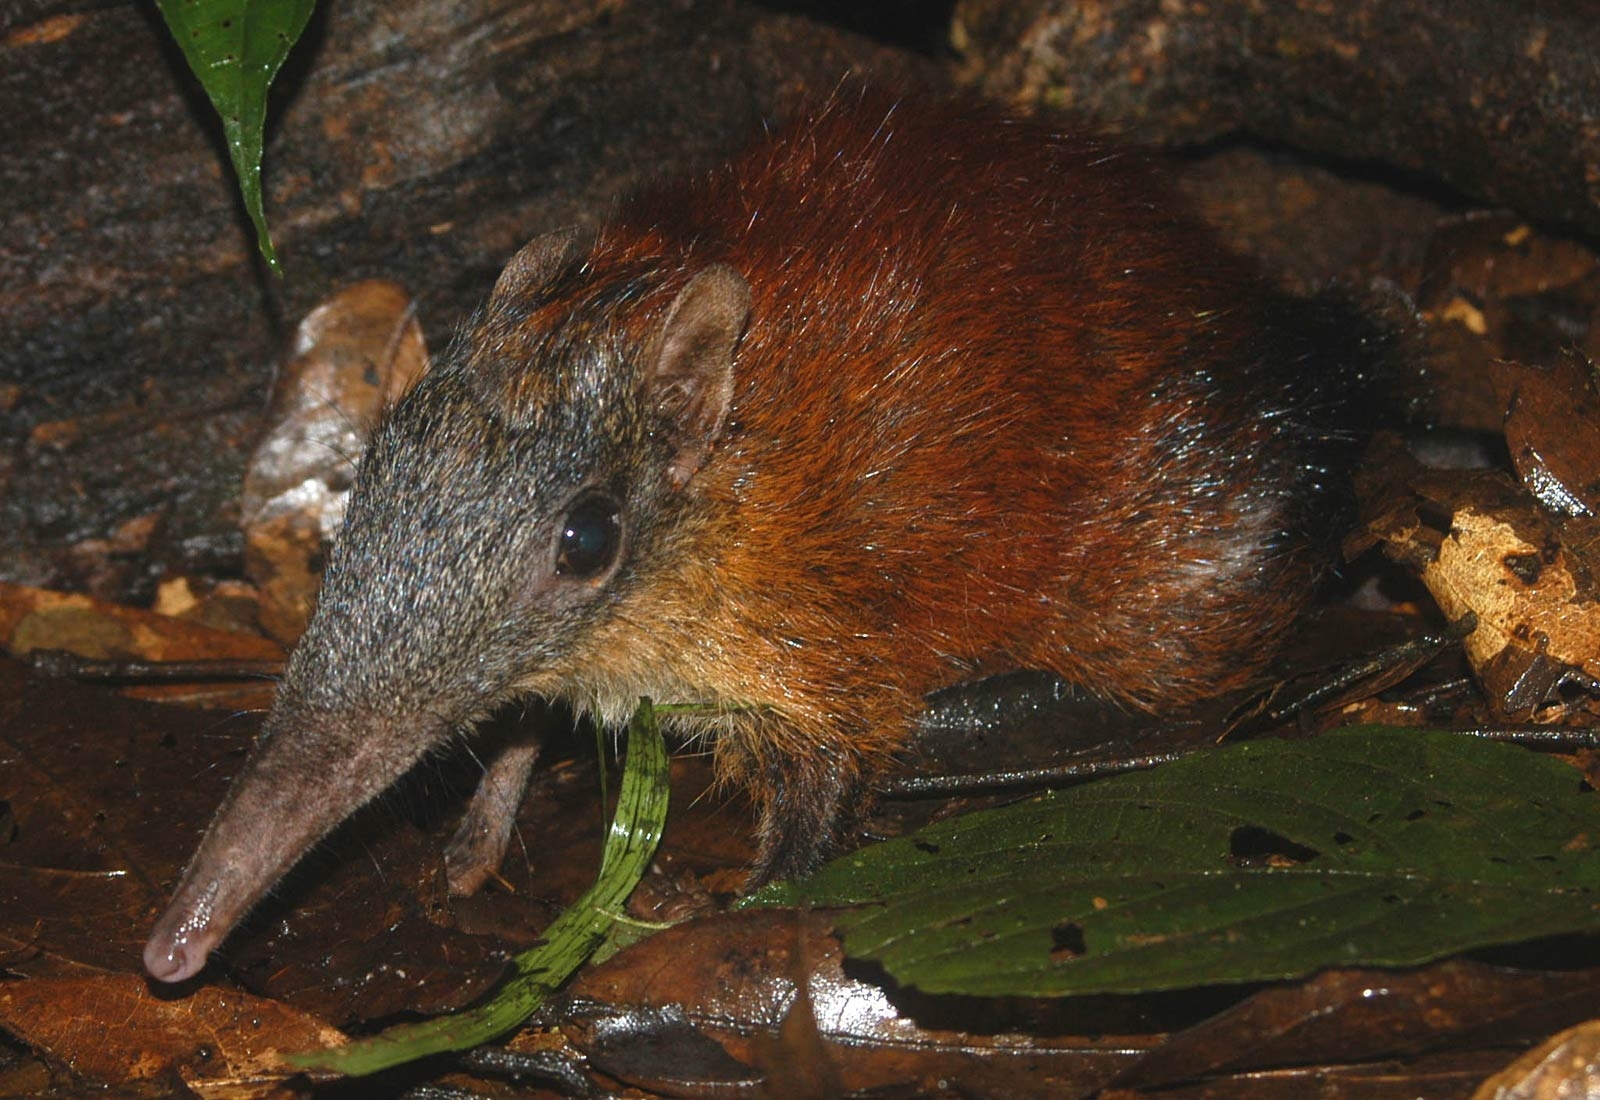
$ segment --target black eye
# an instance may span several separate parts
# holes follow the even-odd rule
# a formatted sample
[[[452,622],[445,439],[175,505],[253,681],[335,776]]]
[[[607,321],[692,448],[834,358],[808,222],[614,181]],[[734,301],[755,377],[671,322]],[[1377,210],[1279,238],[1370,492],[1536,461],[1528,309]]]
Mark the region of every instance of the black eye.
[[[557,575],[578,579],[592,577],[606,570],[616,559],[622,543],[622,524],[619,506],[610,497],[597,493],[583,495],[573,503],[563,523],[557,545],[555,568]]]

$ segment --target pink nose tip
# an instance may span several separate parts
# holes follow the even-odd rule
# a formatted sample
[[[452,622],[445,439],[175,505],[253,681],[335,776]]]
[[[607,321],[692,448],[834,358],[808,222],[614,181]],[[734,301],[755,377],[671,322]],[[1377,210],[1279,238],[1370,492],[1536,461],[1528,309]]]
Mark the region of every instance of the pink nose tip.
[[[208,952],[204,947],[165,935],[158,932],[146,944],[143,955],[144,965],[150,975],[160,981],[172,983],[180,982],[191,978],[203,968]]]

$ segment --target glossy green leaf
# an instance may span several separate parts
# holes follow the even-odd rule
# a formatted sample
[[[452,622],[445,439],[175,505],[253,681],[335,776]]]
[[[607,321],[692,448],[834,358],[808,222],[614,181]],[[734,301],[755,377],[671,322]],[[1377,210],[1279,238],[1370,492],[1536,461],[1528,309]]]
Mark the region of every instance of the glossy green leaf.
[[[879,961],[896,980],[931,992],[1037,995],[1141,991],[1297,977],[1331,965],[1408,966],[1465,950],[1554,934],[1600,930],[1600,802],[1568,764],[1521,748],[1432,731],[1358,728],[1304,741],[1261,741],[1226,747],[1144,772],[1111,778],[945,822],[838,860],[809,880],[764,891],[761,903],[852,907],[838,916],[849,954]]]
[[[263,210],[261,167],[268,89],[295,42],[299,39],[315,5],[315,0],[156,0],[169,29],[220,116],[231,159],[247,211],[256,228],[260,252],[274,270],[279,269]]]
[[[285,1056],[285,1063],[300,1069],[329,1071],[349,1075],[369,1074],[430,1055],[469,1049],[518,1027],[564,981],[599,948],[622,919],[622,907],[648,867],[660,839],[666,817],[670,777],[666,750],[653,706],[645,700],[630,723],[627,754],[618,803],[595,884],[546,929],[539,945],[515,958],[512,973],[484,1003],[464,1011],[413,1024],[403,1024],[342,1047]]]

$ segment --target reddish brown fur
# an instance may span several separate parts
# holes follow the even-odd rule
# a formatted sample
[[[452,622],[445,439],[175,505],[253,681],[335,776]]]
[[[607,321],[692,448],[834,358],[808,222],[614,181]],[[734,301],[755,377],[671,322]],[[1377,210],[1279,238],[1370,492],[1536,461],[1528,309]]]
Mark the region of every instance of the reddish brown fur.
[[[649,275],[658,285],[623,322],[642,344],[688,275],[720,260],[750,279],[752,320],[736,355],[733,423],[689,488],[707,504],[620,622],[584,658],[633,662],[639,631],[683,625],[682,646],[710,647],[717,659],[691,677],[716,699],[769,705],[781,721],[744,723],[720,748],[725,764],[769,802],[808,769],[799,786],[836,788],[900,748],[924,693],[979,674],[1034,667],[1141,706],[1176,705],[1241,684],[1260,664],[1308,591],[1313,565],[1295,540],[1284,501],[1306,460],[1284,414],[1290,396],[1264,390],[1287,364],[1262,364],[1261,285],[1190,218],[1142,156],[985,110],[893,109],[837,108],[704,179],[636,201],[602,235],[581,275],[585,288]],[[529,322],[553,324],[568,304],[558,296]]]

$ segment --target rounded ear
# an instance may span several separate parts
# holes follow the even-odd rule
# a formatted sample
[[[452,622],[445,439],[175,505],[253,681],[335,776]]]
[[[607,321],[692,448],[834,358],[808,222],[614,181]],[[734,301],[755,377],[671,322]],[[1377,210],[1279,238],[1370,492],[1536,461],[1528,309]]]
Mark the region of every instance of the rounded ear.
[[[551,231],[534,238],[517,252],[500,274],[489,298],[490,311],[515,301],[528,298],[549,284],[576,258],[579,232],[576,226]]]
[[[733,394],[733,357],[750,315],[750,293],[747,281],[729,265],[717,262],[694,275],[669,308],[657,338],[652,343],[656,357],[648,380],[658,409],[670,425],[676,452],[667,472],[672,485],[682,488],[703,462],[724,427]]]

